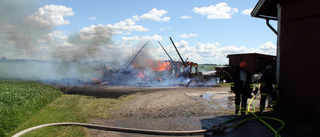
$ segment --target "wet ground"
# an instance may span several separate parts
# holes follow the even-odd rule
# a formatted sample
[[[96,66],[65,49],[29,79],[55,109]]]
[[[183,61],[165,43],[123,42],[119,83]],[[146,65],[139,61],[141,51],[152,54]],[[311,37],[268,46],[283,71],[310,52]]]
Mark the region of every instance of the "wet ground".
[[[221,109],[234,110],[234,101],[235,97],[233,93],[229,91],[206,91],[203,93],[196,93],[198,92],[191,93],[187,93],[185,94],[192,98],[198,101],[203,104],[205,104],[209,107],[211,107],[214,109]]]

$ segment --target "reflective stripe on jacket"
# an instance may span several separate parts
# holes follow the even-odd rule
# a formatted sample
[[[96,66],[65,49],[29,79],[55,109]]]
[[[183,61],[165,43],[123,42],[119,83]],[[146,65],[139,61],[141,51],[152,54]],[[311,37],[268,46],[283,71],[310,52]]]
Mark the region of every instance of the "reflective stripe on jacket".
[[[260,91],[261,93],[265,93],[279,88],[277,84],[276,78],[274,74],[269,74],[265,72],[265,73],[262,74],[259,84],[260,86]]]
[[[249,92],[252,91],[253,87],[252,78],[252,74],[248,71],[246,71],[246,79],[245,83],[242,83],[244,82],[240,80],[240,71],[243,71],[240,69],[235,72],[231,82],[231,90],[234,90],[236,94],[236,92],[242,90],[243,88],[247,91]],[[244,85],[244,88],[243,86]]]

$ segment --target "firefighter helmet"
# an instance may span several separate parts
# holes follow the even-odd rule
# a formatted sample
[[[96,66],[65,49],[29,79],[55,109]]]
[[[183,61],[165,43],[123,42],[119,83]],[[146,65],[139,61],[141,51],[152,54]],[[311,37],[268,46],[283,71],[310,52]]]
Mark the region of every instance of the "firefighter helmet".
[[[240,67],[244,67],[247,66],[247,62],[243,61],[241,62],[240,63]]]

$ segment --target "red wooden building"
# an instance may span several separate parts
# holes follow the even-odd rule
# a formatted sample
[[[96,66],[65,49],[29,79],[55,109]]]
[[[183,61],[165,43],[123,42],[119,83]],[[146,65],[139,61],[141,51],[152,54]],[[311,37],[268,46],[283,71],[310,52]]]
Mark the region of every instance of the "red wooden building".
[[[279,102],[279,106],[294,108],[311,112],[320,113],[320,92],[319,88],[320,82],[320,37],[320,0],[259,0],[251,14],[254,17],[266,19],[267,25],[274,31],[277,36],[277,77],[280,85]],[[273,29],[273,27],[267,23],[269,19],[278,21],[277,29]]]
[[[226,57],[229,58],[229,66],[232,67],[239,67],[240,62],[242,61],[246,61],[248,65],[247,69],[250,73],[255,74],[265,71],[267,65],[271,65],[275,66],[276,64],[276,56],[262,54],[256,53],[249,53],[245,54],[231,54]]]
[[[243,54],[231,54],[227,55],[227,58],[229,58],[229,66],[221,66],[215,67],[216,71],[219,72],[223,69],[225,73],[224,74],[225,80],[228,82],[230,82],[234,73],[236,69],[240,69],[240,65],[239,67],[241,61],[246,61],[248,65],[247,69],[250,73],[255,74],[265,71],[267,65],[271,65],[276,66],[276,56],[269,55],[256,53],[247,53]]]

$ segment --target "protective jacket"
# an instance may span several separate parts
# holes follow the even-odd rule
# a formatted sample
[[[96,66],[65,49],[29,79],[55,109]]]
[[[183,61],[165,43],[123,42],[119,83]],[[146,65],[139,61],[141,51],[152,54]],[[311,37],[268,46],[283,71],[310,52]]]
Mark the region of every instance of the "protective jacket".
[[[246,80],[245,82],[241,81],[240,76],[240,71],[243,71],[240,69],[236,71],[232,79],[231,84],[231,90],[235,90],[234,91],[236,94],[242,91],[246,91],[247,92],[246,96],[247,95],[251,94],[251,92],[253,88],[252,78],[252,74],[248,71],[246,69]],[[244,94],[243,92],[242,94]]]
[[[260,112],[263,112],[265,108],[265,103],[268,95],[270,95],[272,98],[272,104],[274,109],[278,108],[277,107],[277,95],[276,90],[278,90],[278,86],[276,80],[276,78],[274,74],[270,72],[266,72],[261,76],[260,83],[260,92],[261,96],[260,105]]]
[[[275,75],[273,74],[269,74],[266,72],[261,76],[260,83],[260,92],[263,93],[267,93],[274,90],[274,89],[278,89],[278,87]]]

